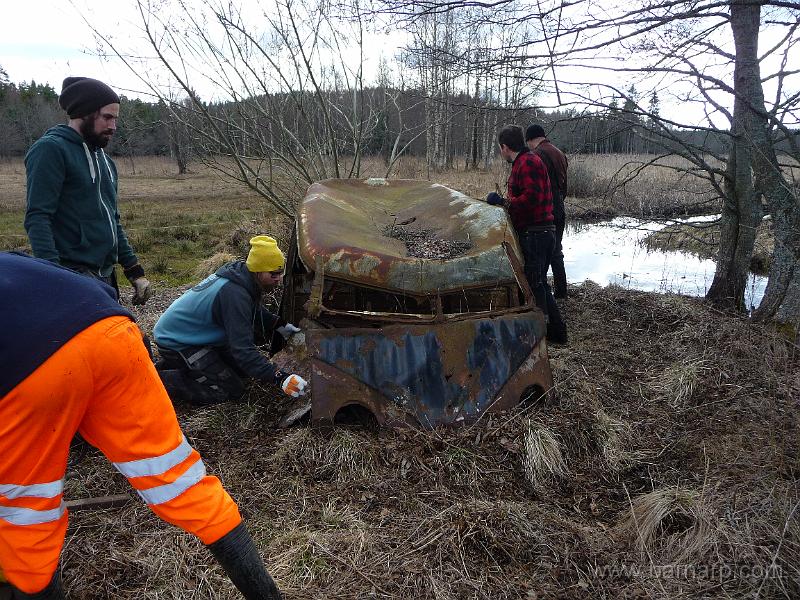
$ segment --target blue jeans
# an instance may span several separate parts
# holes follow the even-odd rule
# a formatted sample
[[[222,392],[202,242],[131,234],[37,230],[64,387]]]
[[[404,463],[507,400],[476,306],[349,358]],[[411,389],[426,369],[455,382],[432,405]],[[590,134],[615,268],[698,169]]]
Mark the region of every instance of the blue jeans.
[[[547,274],[555,247],[555,232],[550,230],[543,231],[528,231],[521,233],[519,237],[525,261],[524,271],[533,293],[536,304],[548,319],[548,338],[553,337],[558,340],[562,337],[566,338],[566,325],[563,320],[548,283]]]

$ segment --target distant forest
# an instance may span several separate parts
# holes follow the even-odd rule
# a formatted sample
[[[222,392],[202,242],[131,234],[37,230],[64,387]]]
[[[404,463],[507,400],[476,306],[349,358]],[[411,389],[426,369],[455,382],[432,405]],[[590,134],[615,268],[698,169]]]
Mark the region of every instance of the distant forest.
[[[570,154],[619,153],[655,154],[669,151],[671,142],[662,135],[653,136],[654,125],[623,97],[603,111],[579,114],[574,111],[543,112],[534,108],[506,109],[496,103],[462,94],[448,99],[445,106],[436,106],[437,117],[445,124],[442,133],[433,141],[428,131],[430,120],[424,107],[432,105],[421,90],[409,89],[401,90],[376,87],[365,88],[358,99],[364,104],[364,113],[372,115],[362,154],[388,156],[402,129],[398,144],[406,154],[423,157],[430,154],[427,144],[436,143],[440,167],[462,166],[475,168],[485,166],[496,155],[495,132],[504,125],[513,122],[524,127],[533,122],[541,123],[554,143]],[[163,102],[151,103],[122,96],[118,130],[108,151],[115,156],[136,156],[147,155],[170,156],[184,163],[192,156],[213,150],[193,143],[190,103],[176,104],[169,109]],[[23,156],[32,143],[50,127],[67,120],[58,103],[58,93],[51,85],[35,83],[11,83],[0,67],[0,125],[4,134],[0,139],[0,157],[6,158]],[[726,132],[712,132],[672,130],[673,138],[719,155],[726,154],[729,141]],[[221,120],[236,120],[237,106],[228,103],[206,105],[209,112],[218,114]],[[353,98],[350,94],[333,92],[329,101],[342,107],[343,111],[352,106]],[[340,154],[351,153],[345,132],[338,138]],[[652,96],[649,111],[658,115],[658,97]],[[284,122],[292,122],[292,115],[287,114]],[[248,155],[247,148],[242,148],[242,155]],[[302,130],[296,136],[303,138]],[[314,97],[307,100],[313,105]]]

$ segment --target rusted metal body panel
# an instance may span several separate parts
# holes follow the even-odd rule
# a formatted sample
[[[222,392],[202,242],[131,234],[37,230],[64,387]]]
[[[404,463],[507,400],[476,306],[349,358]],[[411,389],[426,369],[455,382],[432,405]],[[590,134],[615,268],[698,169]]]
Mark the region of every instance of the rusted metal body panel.
[[[311,185],[298,213],[297,226],[299,258],[312,271],[320,258],[327,277],[345,280],[351,283],[414,294],[434,294],[442,290],[514,281],[514,273],[502,244],[507,241],[518,252],[515,236],[503,209],[473,199],[441,185],[411,180],[380,180],[374,186],[362,180],[327,180]],[[473,247],[462,256],[446,260],[424,260],[408,255],[405,243],[384,235],[384,228],[409,221],[418,227],[435,229],[440,237],[469,242]]]
[[[550,392],[552,380],[545,340],[546,325],[541,311],[536,308],[524,274],[519,246],[504,211],[430,182],[388,181],[375,186],[356,180],[331,180],[312,185],[301,207],[287,261],[288,268],[282,304],[282,316],[293,323],[304,319],[311,370],[311,419],[318,424],[333,424],[342,410],[354,405],[369,411],[380,424],[431,427],[474,421],[486,412],[510,409],[525,398]],[[469,240],[470,247],[463,256],[445,259],[422,259],[409,256],[404,242],[387,236],[385,227],[409,221],[436,232],[442,239]]]
[[[354,403],[369,409],[381,424],[392,425],[413,423],[428,427],[473,421],[488,410],[505,410],[517,404],[523,392],[536,385],[542,394],[552,386],[550,371],[540,342],[544,339],[545,327],[540,315],[533,312],[498,317],[459,321],[437,325],[395,325],[378,328],[319,329],[309,333],[313,388],[312,416],[315,421],[332,423],[339,409]],[[546,368],[535,368],[543,357]]]

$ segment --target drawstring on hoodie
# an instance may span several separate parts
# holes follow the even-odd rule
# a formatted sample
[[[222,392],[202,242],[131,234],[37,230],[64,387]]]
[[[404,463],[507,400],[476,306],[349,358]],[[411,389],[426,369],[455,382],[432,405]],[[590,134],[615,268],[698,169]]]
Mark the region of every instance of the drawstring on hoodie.
[[[114,245],[118,245],[117,231],[109,209],[103,201],[100,187],[97,188],[99,206],[103,209],[107,218]],[[82,143],[90,170],[93,185],[99,173],[95,171],[95,164],[89,149],[85,141]],[[111,169],[107,158],[103,150],[99,149],[102,155],[106,165],[110,180],[113,182],[113,173]],[[99,159],[97,165],[99,171]]]
[[[104,159],[106,165],[110,180],[113,184],[114,180],[114,176],[107,158],[107,156],[104,151],[104,150],[101,149],[100,151]]]
[[[96,179],[96,175],[94,163],[89,149],[86,143],[84,141],[82,144],[84,149],[87,160],[89,167],[92,183],[95,183]]]

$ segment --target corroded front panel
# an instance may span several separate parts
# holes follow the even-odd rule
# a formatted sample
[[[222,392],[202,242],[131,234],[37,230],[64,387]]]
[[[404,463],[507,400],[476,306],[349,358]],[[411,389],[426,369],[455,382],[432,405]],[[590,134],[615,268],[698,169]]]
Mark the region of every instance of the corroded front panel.
[[[500,393],[511,385],[521,393],[532,385],[545,391],[551,387],[550,372],[543,343],[545,328],[541,313],[534,312],[432,325],[395,325],[372,329],[322,329],[309,332],[310,352],[312,357],[313,416],[315,420],[332,421],[340,408],[352,403],[360,404],[371,410],[381,422],[390,424],[413,421],[427,427],[473,420],[488,409],[505,409],[519,402],[519,394]],[[529,364],[519,382],[520,367]],[[544,361],[545,369],[532,368],[540,361]]]

